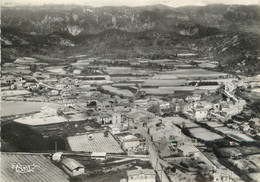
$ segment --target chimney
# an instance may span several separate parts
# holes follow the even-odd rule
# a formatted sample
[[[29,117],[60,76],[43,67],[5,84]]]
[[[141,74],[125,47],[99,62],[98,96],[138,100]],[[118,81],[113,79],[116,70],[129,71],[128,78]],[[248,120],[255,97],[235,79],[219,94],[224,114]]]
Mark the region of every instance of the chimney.
[[[108,130],[105,130],[104,133],[104,137],[108,137]]]

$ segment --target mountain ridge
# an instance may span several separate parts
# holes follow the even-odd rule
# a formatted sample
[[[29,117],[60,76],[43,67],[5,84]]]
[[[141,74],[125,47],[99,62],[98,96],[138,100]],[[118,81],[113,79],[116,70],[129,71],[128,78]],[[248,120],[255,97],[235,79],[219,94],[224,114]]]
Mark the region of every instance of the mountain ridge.
[[[222,4],[199,7],[190,7],[170,8],[162,6],[160,10],[156,6],[148,7],[106,7],[94,8],[75,6],[51,6],[52,8],[41,6],[37,8],[12,8],[4,9],[2,13],[2,49],[4,58],[11,61],[10,52],[29,56],[34,53],[41,54],[51,54],[64,57],[76,54],[87,53],[85,54],[96,56],[128,58],[141,57],[152,59],[174,58],[175,54],[181,52],[196,52],[203,57],[213,57],[211,61],[217,61],[228,69],[232,69],[241,70],[247,74],[257,73],[260,69],[259,61],[255,60],[260,51],[260,6],[222,5]],[[246,64],[246,71],[242,64],[252,59],[255,61],[254,65]],[[253,55],[253,59],[244,55]],[[241,63],[240,67],[235,66]]]

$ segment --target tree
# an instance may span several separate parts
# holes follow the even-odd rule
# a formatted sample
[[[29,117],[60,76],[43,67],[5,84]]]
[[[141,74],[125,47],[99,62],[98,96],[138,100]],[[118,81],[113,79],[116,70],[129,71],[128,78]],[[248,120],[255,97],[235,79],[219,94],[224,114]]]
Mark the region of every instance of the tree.
[[[161,110],[159,104],[155,104],[153,105],[147,109],[148,111],[157,115],[160,115],[161,114]]]

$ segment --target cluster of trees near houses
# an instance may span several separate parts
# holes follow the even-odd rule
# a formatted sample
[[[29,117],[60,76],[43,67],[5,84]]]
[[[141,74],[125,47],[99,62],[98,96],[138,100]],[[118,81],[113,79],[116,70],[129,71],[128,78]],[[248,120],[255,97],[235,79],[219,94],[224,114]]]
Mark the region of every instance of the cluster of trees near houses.
[[[65,150],[65,141],[60,137],[54,137],[44,138],[43,135],[32,129],[28,126],[21,124],[12,122],[4,125],[2,125],[2,131],[1,136],[4,142],[2,142],[2,151],[7,152],[29,152],[50,151],[54,151],[55,149],[55,141],[57,144],[57,148],[60,150]]]

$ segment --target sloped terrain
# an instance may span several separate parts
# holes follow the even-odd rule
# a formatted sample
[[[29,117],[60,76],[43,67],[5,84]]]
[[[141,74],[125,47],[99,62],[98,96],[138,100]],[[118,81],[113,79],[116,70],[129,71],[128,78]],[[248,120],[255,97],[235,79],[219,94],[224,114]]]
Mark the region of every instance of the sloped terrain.
[[[71,55],[84,53],[92,56],[100,56],[124,58],[129,58],[140,57],[153,59],[170,58],[174,59],[176,53],[191,52],[196,52],[202,57],[213,57],[212,61],[219,61],[221,70],[238,72],[247,75],[259,73],[260,67],[258,58],[260,45],[260,6],[221,5],[219,4],[201,7],[187,7],[173,8],[161,5],[142,7],[104,7],[96,8],[84,6],[57,6],[53,5],[30,7],[3,7],[2,14],[2,54],[3,62],[13,61],[18,55],[27,56],[35,54],[45,55],[64,58]]]

